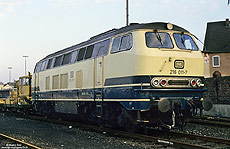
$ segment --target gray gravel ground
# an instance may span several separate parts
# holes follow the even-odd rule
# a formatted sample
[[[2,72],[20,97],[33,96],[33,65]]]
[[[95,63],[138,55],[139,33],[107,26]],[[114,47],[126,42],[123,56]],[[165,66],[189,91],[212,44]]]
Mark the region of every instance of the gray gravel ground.
[[[47,123],[29,119],[19,118],[13,116],[9,116],[2,113],[0,113],[0,132],[15,138],[20,139],[37,146],[44,148],[58,148],[85,149],[95,149],[100,148],[108,149],[106,148],[115,149],[130,149],[137,148],[135,149],[144,148],[158,148],[158,146],[151,143],[144,143],[130,139],[125,138],[113,137],[106,134],[108,133],[102,133],[92,132],[69,126]],[[6,147],[6,144],[1,144],[0,143],[1,147]]]
[[[109,135],[105,132],[103,133],[99,133],[78,128],[75,128],[71,126],[66,126],[57,124],[53,124],[46,122],[42,122],[35,120],[20,118],[14,116],[10,116],[0,112],[0,132],[16,138],[20,139],[37,146],[44,148],[55,148],[60,149],[58,148],[64,149],[69,148],[78,149],[95,149],[99,148],[106,149],[108,148],[113,149],[139,149],[146,148],[144,149],[153,148],[163,148],[163,145],[158,145],[148,142],[143,142],[127,138],[115,137]],[[230,128],[224,128],[211,126],[207,126],[194,124],[186,124],[188,125],[184,128],[184,132],[215,137],[225,138],[230,139]],[[7,144],[3,142],[0,142],[0,147],[6,147]]]
[[[196,124],[190,124],[190,123],[185,126],[187,127],[184,127],[184,132],[187,132],[188,133],[201,135],[214,137],[228,139],[230,139],[230,128],[225,128],[213,126],[209,126]]]

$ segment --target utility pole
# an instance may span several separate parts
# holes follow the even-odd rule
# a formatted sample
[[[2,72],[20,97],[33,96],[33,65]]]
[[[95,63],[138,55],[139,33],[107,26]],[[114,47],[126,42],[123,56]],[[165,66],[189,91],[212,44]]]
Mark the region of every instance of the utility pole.
[[[129,23],[129,4],[128,0],[126,0],[126,24],[128,27]]]
[[[12,67],[8,67],[9,73],[9,84],[11,81],[11,73]]]
[[[30,56],[23,56],[25,59],[25,77],[27,73],[26,66],[26,58]]]

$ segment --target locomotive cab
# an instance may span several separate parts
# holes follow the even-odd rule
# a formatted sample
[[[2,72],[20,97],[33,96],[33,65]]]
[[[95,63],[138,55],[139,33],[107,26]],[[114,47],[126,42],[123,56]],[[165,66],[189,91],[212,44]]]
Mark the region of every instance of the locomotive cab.
[[[31,84],[32,76],[30,73],[26,76],[24,76],[20,77],[18,82],[17,83],[17,91],[18,97],[19,99],[18,104],[30,104],[32,100],[31,92],[32,90]]]

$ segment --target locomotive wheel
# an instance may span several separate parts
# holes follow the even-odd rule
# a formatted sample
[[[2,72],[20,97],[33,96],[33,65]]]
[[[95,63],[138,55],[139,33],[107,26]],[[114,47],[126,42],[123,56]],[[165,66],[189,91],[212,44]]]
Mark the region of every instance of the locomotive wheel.
[[[2,107],[2,111],[5,112],[7,111],[7,108],[6,107]]]
[[[121,108],[120,111],[121,111],[119,116],[118,117],[118,121],[117,123],[119,127],[122,127],[120,128],[126,131],[129,132],[133,133],[131,132],[136,132],[138,127],[138,126],[135,122],[135,121],[132,116],[128,111],[125,110],[127,109]]]
[[[130,132],[132,133],[137,131],[137,125],[136,125],[131,117],[124,117],[124,127],[125,131]]]

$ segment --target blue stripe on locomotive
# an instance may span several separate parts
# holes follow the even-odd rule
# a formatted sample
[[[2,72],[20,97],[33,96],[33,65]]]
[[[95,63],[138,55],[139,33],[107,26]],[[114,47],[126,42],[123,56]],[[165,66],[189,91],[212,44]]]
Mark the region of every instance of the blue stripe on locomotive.
[[[192,98],[196,100],[198,100],[203,97],[203,92],[206,90],[202,89],[154,89],[144,88],[140,89],[140,87],[135,87],[129,86],[131,87],[111,87],[100,89],[91,89],[77,90],[57,91],[43,92],[39,92],[37,98],[35,98],[35,94],[33,94],[33,99],[87,99],[109,99],[110,102],[118,102],[124,106],[127,110],[149,110],[150,108],[150,102],[154,102],[154,100],[158,100],[163,97],[167,98],[170,101],[171,105],[173,100],[180,100],[182,104],[182,109],[185,109],[186,102],[185,98]],[[151,99],[148,101],[139,101],[141,100],[135,101],[135,99]],[[128,99],[124,101],[121,101],[124,100],[124,99]],[[109,102],[107,101],[105,100],[105,102]]]

